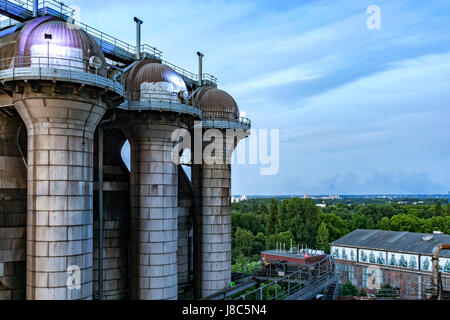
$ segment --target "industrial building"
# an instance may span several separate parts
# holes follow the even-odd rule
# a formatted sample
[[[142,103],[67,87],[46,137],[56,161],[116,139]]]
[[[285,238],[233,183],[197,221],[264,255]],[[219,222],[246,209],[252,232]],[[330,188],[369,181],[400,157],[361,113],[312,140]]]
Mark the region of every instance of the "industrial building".
[[[85,299],[167,299],[202,298],[229,287],[231,280],[231,170],[229,159],[233,150],[213,152],[204,163],[175,163],[171,155],[176,142],[172,141],[172,133],[179,128],[191,133],[200,123],[202,132],[212,128],[223,134],[230,129],[247,131],[251,125],[250,120],[241,117],[237,103],[228,93],[217,88],[217,78],[202,72],[202,54],[198,52],[199,72],[194,74],[163,60],[161,52],[153,47],[141,44],[141,21],[136,17],[136,45],[131,45],[73,19],[71,9],[56,1],[23,1],[9,0],[0,2],[0,14],[9,18],[10,25],[0,30],[0,300],[19,299],[39,300],[44,299],[66,300]],[[131,149],[131,169],[126,167],[120,155],[122,146],[128,139]],[[196,151],[194,142],[191,153],[202,152],[208,145],[201,142]],[[234,148],[240,140],[233,138],[229,143]],[[191,166],[191,178],[183,169]]]
[[[393,287],[397,297],[401,299],[424,299],[430,292],[430,287],[433,283],[433,254],[439,254],[438,265],[442,287],[442,291],[450,291],[450,250],[435,251],[436,246],[450,243],[450,235],[439,233],[428,234],[420,233],[357,229],[330,244],[330,251],[336,263],[336,268],[340,273],[342,282],[349,281],[359,289],[364,289],[366,292],[376,294],[381,287],[386,283]]]

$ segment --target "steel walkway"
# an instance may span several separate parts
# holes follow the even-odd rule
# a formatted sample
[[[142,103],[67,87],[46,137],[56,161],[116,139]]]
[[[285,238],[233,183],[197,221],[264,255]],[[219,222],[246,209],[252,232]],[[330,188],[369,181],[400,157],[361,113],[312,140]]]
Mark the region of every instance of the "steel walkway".
[[[334,286],[335,290],[331,292],[331,299],[336,299],[339,292],[339,275],[335,273],[334,262],[332,258],[329,257],[314,264],[309,265],[292,272],[283,277],[275,276],[276,272],[272,271],[268,275],[267,270],[263,271],[259,271],[243,279],[243,282],[232,288],[228,288],[210,296],[206,297],[201,300],[263,300],[267,299],[276,300],[310,300],[315,298],[317,294],[325,292],[330,288]],[[330,268],[324,268],[322,267],[329,264]]]
[[[74,9],[54,0],[39,0],[39,6],[38,15],[50,15],[64,19],[78,26],[92,36],[99,45],[103,52],[106,58],[127,65],[131,64],[135,60],[136,50],[136,46],[131,45],[121,40],[73,19]],[[24,22],[33,18],[33,0],[0,0],[0,14],[6,16],[19,22]],[[199,79],[198,75],[177,66],[169,62],[162,59],[162,52],[156,48],[146,44],[141,46],[141,53],[143,57],[150,58],[169,66],[181,75],[186,84],[190,87],[198,83]],[[208,85],[216,85],[217,78],[209,74],[205,73],[202,77],[204,83]]]

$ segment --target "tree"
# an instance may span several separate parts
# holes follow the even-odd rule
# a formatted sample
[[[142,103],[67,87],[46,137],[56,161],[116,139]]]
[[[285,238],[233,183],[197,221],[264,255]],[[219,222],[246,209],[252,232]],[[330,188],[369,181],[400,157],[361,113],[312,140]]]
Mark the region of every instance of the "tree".
[[[251,212],[257,212],[256,200],[252,199],[251,202]]]
[[[251,253],[253,245],[253,234],[249,231],[244,229],[238,228],[235,233],[235,244],[237,249],[245,256],[249,256]]]
[[[292,239],[292,246],[296,246],[296,243],[294,237],[290,231],[284,231],[286,232],[281,232],[277,234],[267,236],[266,239],[266,249],[270,250],[273,249],[280,249],[280,243],[282,247],[282,250],[285,246],[287,251],[288,250]]]
[[[395,294],[394,290],[390,284],[387,283],[383,285],[378,292],[378,294],[377,295],[381,297],[394,297],[395,295]]]
[[[269,215],[267,223],[267,236],[272,235],[276,233],[276,229],[278,212],[278,208],[276,200],[273,197],[271,200],[269,212]]]
[[[262,203],[260,207],[260,213],[265,215],[268,214],[268,210],[266,204],[264,203]]]
[[[333,213],[325,213],[327,214],[321,213],[319,219],[319,223],[325,223],[327,228],[329,232],[329,242],[332,242],[340,238],[349,233],[349,230],[345,222],[342,218],[337,215]]]
[[[445,234],[449,226],[448,225],[449,219],[446,219],[449,217],[438,216],[434,216],[434,217],[427,219],[425,219],[423,226],[423,232],[427,233],[431,233],[434,231],[443,231]]]
[[[437,202],[434,209],[434,216],[442,216],[442,206],[440,202]]]
[[[265,249],[266,239],[266,238],[263,233],[259,232],[254,239],[252,247],[252,253],[256,255],[257,254],[258,254]]]
[[[450,203],[448,203],[446,207],[447,211],[446,215],[449,216],[450,216]]]
[[[367,229],[375,229],[375,225],[374,221],[372,217],[369,217],[367,220]]]
[[[280,248],[278,244],[278,248],[276,247],[278,240],[278,235],[274,234],[273,234],[266,236],[266,250],[271,250]]]
[[[358,294],[358,290],[355,285],[354,285],[350,282],[345,282],[341,287],[341,291],[340,295],[343,296],[357,296]]]
[[[384,217],[378,222],[377,227],[377,228],[383,230],[388,230],[386,231],[390,230],[389,219],[388,217]]]
[[[390,220],[390,229],[393,231],[399,231],[420,232],[423,224],[423,220],[415,216],[407,214],[400,214],[393,216]]]
[[[232,211],[232,231],[235,232],[238,228],[245,229],[251,231],[254,235],[260,232],[264,232],[265,218],[263,215],[257,214],[252,212],[244,213],[236,212]]]
[[[288,250],[292,240],[292,245],[296,247],[296,243],[294,237],[290,231],[286,231],[284,232],[280,232],[277,237],[277,241],[280,243],[284,244]]]
[[[353,231],[353,230],[358,229],[367,229],[368,221],[368,217],[362,213],[360,212],[358,212],[354,214],[349,222],[350,229]]]
[[[327,227],[325,223],[323,222],[322,222],[319,227],[316,242],[316,248],[323,251],[328,252],[329,250],[329,232]]]
[[[292,198],[286,200],[285,208],[286,212],[282,220],[280,218],[280,231],[290,231],[294,237],[295,241],[300,244],[304,244],[310,247],[314,247],[316,243],[316,239],[318,230],[319,223],[320,210],[311,199],[304,199]]]

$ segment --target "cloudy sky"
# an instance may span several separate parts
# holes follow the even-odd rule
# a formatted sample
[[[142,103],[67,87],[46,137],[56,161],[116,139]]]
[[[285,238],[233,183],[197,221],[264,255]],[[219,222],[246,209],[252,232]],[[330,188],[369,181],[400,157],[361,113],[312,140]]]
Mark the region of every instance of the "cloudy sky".
[[[218,0],[122,1],[110,0],[106,6],[103,1],[79,0],[66,3],[79,6],[82,21],[134,44],[134,15],[144,20],[142,41],[162,50],[165,59],[194,72],[197,68],[196,50],[205,53],[204,70],[219,77],[219,87],[229,92],[252,120],[254,129],[280,129],[280,156],[279,173],[269,176],[260,175],[260,165],[233,165],[233,194],[304,194],[446,193],[450,188],[450,1],[334,0],[330,1],[298,0],[294,1],[272,0],[232,1]],[[369,30],[366,25],[368,5],[377,5],[381,11],[381,30]]]

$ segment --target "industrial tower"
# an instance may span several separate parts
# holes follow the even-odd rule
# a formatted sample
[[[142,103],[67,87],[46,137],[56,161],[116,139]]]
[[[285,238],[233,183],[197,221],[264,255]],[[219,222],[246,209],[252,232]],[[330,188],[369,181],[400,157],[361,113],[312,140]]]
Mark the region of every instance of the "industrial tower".
[[[249,130],[251,121],[239,117],[239,108],[231,95],[217,88],[217,79],[202,72],[202,56],[199,52],[199,71],[197,75],[164,61],[159,50],[141,43],[140,29],[143,22],[136,18],[136,45],[132,46],[74,20],[70,8],[49,0],[40,7],[37,1],[11,1],[0,3],[0,13],[11,18],[11,25],[0,29],[0,299],[54,299],[63,300],[86,299],[169,299],[202,298],[228,287],[231,281],[231,153],[239,140],[226,136],[227,129]],[[213,128],[224,136],[225,150],[206,157],[205,163],[197,164],[192,160],[182,165],[173,161],[173,133],[179,128],[191,133],[199,123],[203,134]],[[131,165],[129,171],[121,158],[121,149],[127,139],[131,145]],[[183,168],[191,166],[190,178]],[[200,143],[200,153],[204,151],[206,144]]]

